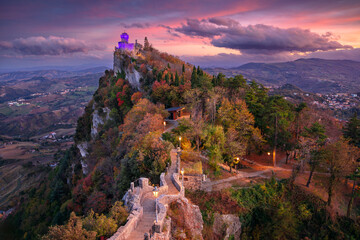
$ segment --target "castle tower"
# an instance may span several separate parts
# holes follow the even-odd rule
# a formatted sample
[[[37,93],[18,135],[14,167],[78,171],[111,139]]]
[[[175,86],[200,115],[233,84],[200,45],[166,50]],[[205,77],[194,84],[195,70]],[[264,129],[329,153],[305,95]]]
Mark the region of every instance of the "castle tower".
[[[120,35],[121,41],[121,42],[128,43],[129,37],[129,35],[125,32]]]
[[[122,41],[118,42],[118,48],[116,48],[123,51],[127,50],[125,51],[130,51],[130,52],[134,50],[134,43],[130,43],[128,42],[129,40],[129,35],[125,32],[120,35],[121,40]]]

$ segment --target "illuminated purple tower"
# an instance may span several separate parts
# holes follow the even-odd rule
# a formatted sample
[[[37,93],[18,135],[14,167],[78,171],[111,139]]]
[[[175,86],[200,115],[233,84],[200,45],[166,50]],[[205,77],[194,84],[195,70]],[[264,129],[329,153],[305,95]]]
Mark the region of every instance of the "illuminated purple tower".
[[[133,51],[134,49],[134,44],[132,43],[128,43],[129,37],[129,35],[125,32],[120,35],[121,39],[120,43],[119,41],[118,44],[118,49],[121,50]]]

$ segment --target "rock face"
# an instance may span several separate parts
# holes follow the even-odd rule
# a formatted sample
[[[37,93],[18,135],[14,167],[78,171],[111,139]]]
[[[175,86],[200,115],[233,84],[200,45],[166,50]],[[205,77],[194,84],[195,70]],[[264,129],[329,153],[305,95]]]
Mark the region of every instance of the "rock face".
[[[224,238],[222,239],[228,240],[230,236],[234,238],[231,239],[239,240],[240,239],[241,229],[241,223],[238,216],[237,216],[233,214],[220,215],[219,213],[216,213],[214,217],[214,221],[213,228],[214,233],[219,236],[224,236]]]
[[[130,56],[126,54],[114,51],[114,64],[113,66],[114,74],[121,73],[122,71],[125,72],[126,76],[126,81],[127,79],[132,86],[132,87],[139,90],[140,88],[140,78],[142,77],[140,73],[135,69],[131,62],[133,60],[130,58],[136,58],[135,54]]]
[[[127,70],[126,73],[126,80],[130,81],[129,82],[134,88],[139,90],[140,88],[140,82],[141,74],[135,69],[134,69],[131,71]]]
[[[203,239],[202,235],[203,225],[203,221],[201,213],[199,207],[190,203],[186,198],[180,198],[174,203],[174,209],[177,209],[177,215],[175,221],[175,227],[173,223],[172,226],[176,229],[172,236],[179,239]],[[179,229],[176,225],[180,226],[186,229]]]
[[[78,148],[82,157],[86,157],[86,156],[88,153],[88,149],[89,145],[88,142],[83,142],[79,144],[77,144],[77,146]]]

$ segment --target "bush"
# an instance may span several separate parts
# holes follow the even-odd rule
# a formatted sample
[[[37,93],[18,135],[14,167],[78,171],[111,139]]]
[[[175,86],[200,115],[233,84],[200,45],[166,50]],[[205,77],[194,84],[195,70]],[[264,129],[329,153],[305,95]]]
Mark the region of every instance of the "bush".
[[[95,240],[96,238],[96,232],[92,231],[88,231],[83,228],[82,222],[81,218],[76,216],[74,212],[72,212],[70,216],[70,218],[66,225],[58,225],[50,227],[48,233],[42,237],[42,240],[61,240],[65,239],[78,240]]]
[[[102,236],[109,237],[113,235],[117,230],[118,226],[115,220],[111,217],[107,217],[103,214],[100,215],[96,213],[92,210],[91,209],[87,216],[83,219],[84,228],[88,230],[89,231],[94,231],[96,232],[98,237]]]
[[[123,225],[126,223],[128,215],[129,215],[126,209],[121,201],[117,201],[112,207],[110,211],[110,215],[116,222],[119,226]]]

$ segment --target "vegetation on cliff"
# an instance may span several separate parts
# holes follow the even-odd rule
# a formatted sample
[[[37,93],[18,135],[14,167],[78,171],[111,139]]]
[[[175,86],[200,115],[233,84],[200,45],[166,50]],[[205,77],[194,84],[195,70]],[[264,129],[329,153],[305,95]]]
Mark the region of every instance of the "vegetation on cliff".
[[[324,151],[328,154],[319,165],[324,169],[328,169],[329,183],[329,206],[336,181],[345,175],[345,167],[351,171],[355,171],[357,151],[341,138],[341,131],[337,122],[328,116],[316,113],[304,104],[294,105],[279,96],[269,96],[265,87],[253,81],[249,82],[241,76],[227,78],[223,75],[211,76],[198,67],[192,66],[173,56],[160,52],[150,46],[137,56],[123,56],[122,68],[120,72],[106,71],[99,81],[99,87],[86,108],[83,116],[79,118],[75,139],[77,145],[65,152],[59,164],[39,186],[30,190],[20,198],[16,213],[9,216],[3,225],[3,235],[18,238],[35,239],[47,232],[51,224],[50,232],[45,238],[69,228],[85,236],[94,236],[92,231],[96,231],[97,237],[111,235],[119,225],[123,224],[126,213],[120,209],[115,215],[112,209],[118,204],[131,182],[140,177],[149,177],[152,183],[158,183],[160,173],[164,171],[169,160],[170,149],[179,144],[178,137],[182,136],[181,145],[183,149],[198,151],[207,156],[209,160],[207,164],[219,175],[219,163],[225,163],[231,168],[240,166],[239,160],[249,153],[262,153],[274,149],[294,154],[300,169],[311,164],[313,159]],[[291,195],[295,191],[292,179],[289,179],[289,191],[283,183],[273,180],[267,184],[256,186],[248,190],[231,192],[223,196],[225,200],[231,198],[231,204],[237,204],[236,211],[240,208],[245,227],[244,235],[255,238],[268,235],[276,230],[275,238],[296,238],[305,227],[310,233],[303,236],[312,236],[314,229],[304,225],[309,219],[314,222],[314,227],[325,215],[326,208],[321,208],[319,217],[316,210],[309,212],[312,203],[306,202],[302,205],[292,200]],[[185,106],[192,118],[179,121],[179,125],[172,132],[163,134],[163,119],[169,115],[164,107]],[[139,89],[128,82],[127,75],[138,71],[141,75]],[[319,143],[319,134],[314,134],[314,127],[323,130],[330,140]],[[358,230],[346,231],[341,227],[333,232],[355,236]],[[211,223],[211,211],[204,210],[203,215],[205,223]],[[213,207],[211,203],[202,203],[206,208]],[[255,198],[250,201],[244,202],[244,198]],[[85,153],[81,157],[79,147]],[[262,215],[260,223],[257,215]],[[296,170],[292,178],[296,179]],[[320,237],[327,236],[319,232]],[[341,161],[336,160],[341,155]],[[352,227],[359,229],[352,223]]]

